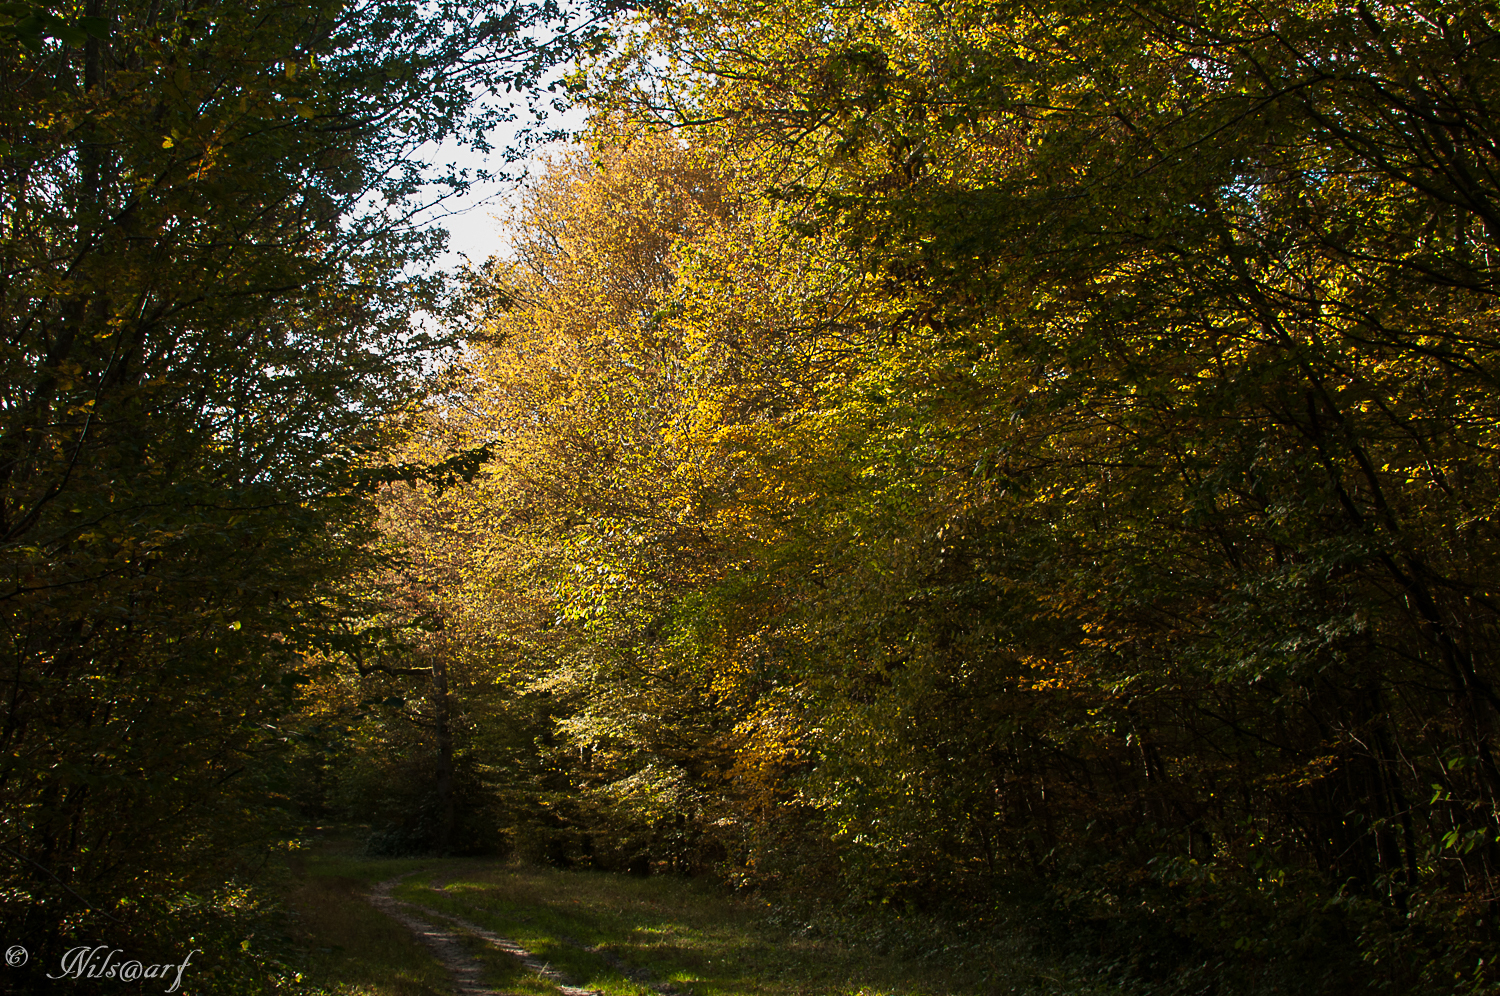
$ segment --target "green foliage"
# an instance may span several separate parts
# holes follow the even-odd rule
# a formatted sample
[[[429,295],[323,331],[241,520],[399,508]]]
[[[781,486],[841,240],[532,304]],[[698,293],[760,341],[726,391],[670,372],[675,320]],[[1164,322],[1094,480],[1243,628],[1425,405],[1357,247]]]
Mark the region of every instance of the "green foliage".
[[[902,900],[995,888],[1004,869],[1033,866],[1057,890],[1071,866],[1089,868],[1086,892],[1119,909],[1144,903],[1155,920],[1187,915],[1190,899],[1149,900],[1158,869],[1195,861],[1219,882],[1211,907],[1248,910],[1266,887],[1336,901],[1343,938],[1359,932],[1372,973],[1395,985],[1484,985],[1496,824],[1489,756],[1495,711],[1494,404],[1493,129],[1484,109],[1496,93],[1494,11],[1419,4],[1339,11],[1316,5],[1108,8],[1093,5],[831,8],[809,2],[766,13],[733,4],[684,4],[642,26],[594,76],[600,98],[651,123],[692,123],[784,205],[789,233],[838,242],[848,277],[843,323],[821,326],[825,344],[857,354],[857,377],[826,391],[779,453],[820,476],[807,490],[825,497],[791,526],[828,569],[792,598],[817,635],[809,660],[822,762],[807,784],[845,842],[854,884]],[[1216,945],[1197,931],[1176,964]],[[1402,920],[1432,925],[1392,941]]]
[[[1031,904],[1039,934],[1092,957],[1122,985],[1178,991],[1486,990],[1496,947],[1497,803],[1497,490],[1496,131],[1500,15],[1488,5],[1007,4],[765,5],[691,0],[630,17],[574,82],[597,106],[590,157],[557,163],[516,217],[516,255],[475,274],[470,344],[416,438],[437,457],[494,446],[473,482],[392,510],[393,530],[442,566],[424,597],[515,701],[547,696],[523,728],[538,731],[533,774],[568,810],[570,861],[719,871],[742,885],[828,887],[894,909],[986,916],[1007,895]]]
[[[43,39],[51,38],[72,46],[82,46],[90,37],[107,40],[109,32],[108,20],[96,15],[86,15],[75,20],[71,20],[38,6],[12,2],[0,5],[0,17],[6,18],[6,23],[0,25],[0,36],[14,41],[33,51],[40,51],[43,47]]]
[[[138,910],[166,908],[189,888],[207,894],[243,860],[290,831],[300,787],[292,748],[302,733],[288,725],[299,693],[327,653],[371,640],[345,579],[370,558],[361,546],[373,535],[369,454],[381,445],[383,421],[419,396],[421,370],[449,341],[414,325],[413,314],[447,307],[441,274],[422,274],[442,240],[413,221],[424,207],[470,181],[454,168],[429,174],[415,156],[422,144],[450,139],[477,146],[511,111],[480,94],[502,84],[524,90],[559,52],[539,35],[560,16],[554,6],[403,3],[90,3],[49,12],[5,7],[16,43],[0,50],[0,331],[0,861],[5,922],[44,950],[87,928],[191,930],[195,914],[153,919]]]

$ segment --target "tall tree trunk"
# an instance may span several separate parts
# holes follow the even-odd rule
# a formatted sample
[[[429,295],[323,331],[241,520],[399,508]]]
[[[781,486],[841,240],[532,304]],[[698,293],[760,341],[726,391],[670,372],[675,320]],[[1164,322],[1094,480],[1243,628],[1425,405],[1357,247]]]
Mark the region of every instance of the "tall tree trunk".
[[[438,852],[446,856],[450,851],[455,821],[455,807],[453,795],[453,742],[451,724],[451,709],[445,660],[440,652],[433,660],[432,667],[437,755],[438,831],[436,844]]]

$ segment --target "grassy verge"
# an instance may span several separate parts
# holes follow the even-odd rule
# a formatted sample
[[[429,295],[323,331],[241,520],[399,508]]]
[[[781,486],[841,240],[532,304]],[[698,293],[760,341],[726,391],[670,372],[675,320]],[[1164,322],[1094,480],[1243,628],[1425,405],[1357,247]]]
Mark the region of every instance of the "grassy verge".
[[[451,996],[448,971],[403,927],[374,909],[363,897],[374,883],[421,866],[418,862],[363,861],[347,858],[316,857],[293,859],[286,903],[290,912],[290,932],[297,969],[309,989],[345,996]]]
[[[377,882],[417,870],[392,893],[398,898],[460,917],[514,941],[577,983],[613,996],[654,996],[648,983],[667,984],[682,996],[964,996],[1060,993],[1083,996],[1087,989],[1028,955],[1019,946],[993,942],[952,952],[935,950],[922,957],[899,957],[777,922],[777,911],[765,902],[728,896],[705,883],[662,877],[643,879],[598,873],[573,872],[472,859],[367,860],[330,851],[302,859],[294,870],[299,883],[289,899],[301,913],[311,980],[333,992],[374,996],[419,996],[446,992],[441,966],[400,928],[364,903],[359,895]],[[468,950],[487,967],[489,984],[508,993],[553,996],[557,988],[508,956],[474,940]]]

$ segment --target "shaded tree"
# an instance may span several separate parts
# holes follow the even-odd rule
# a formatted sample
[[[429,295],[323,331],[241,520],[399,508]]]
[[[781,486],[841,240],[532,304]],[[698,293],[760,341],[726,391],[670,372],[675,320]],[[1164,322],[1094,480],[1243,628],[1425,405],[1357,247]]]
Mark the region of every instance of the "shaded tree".
[[[502,84],[525,89],[567,44],[537,41],[561,17],[551,4],[133,4],[90,0],[33,37],[21,13],[0,56],[0,271],[3,381],[0,387],[0,682],[0,858],[8,881],[6,921],[50,937],[104,915],[140,923],[187,881],[214,882],[235,849],[274,842],[292,784],[279,764],[288,734],[282,723],[308,654],[346,639],[338,582],[359,558],[371,516],[359,468],[379,440],[381,420],[417,395],[417,373],[445,340],[412,324],[414,313],[445,306],[441,275],[420,275],[442,238],[418,223],[424,206],[470,181],[453,170],[430,171],[417,154],[423,144],[454,138],[480,148],[512,111],[494,95]]]

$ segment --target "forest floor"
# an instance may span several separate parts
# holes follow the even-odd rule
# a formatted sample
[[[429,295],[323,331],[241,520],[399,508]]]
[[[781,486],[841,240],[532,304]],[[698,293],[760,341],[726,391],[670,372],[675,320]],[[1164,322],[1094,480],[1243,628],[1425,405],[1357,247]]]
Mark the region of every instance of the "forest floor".
[[[490,859],[371,859],[359,857],[352,846],[331,845],[293,860],[288,895],[301,967],[310,981],[339,996],[887,996],[1034,996],[1062,992],[1082,996],[1093,988],[1028,952],[1020,941],[947,946],[915,954],[828,935],[765,900],[731,895],[713,884],[668,876],[640,877],[536,867]]]

